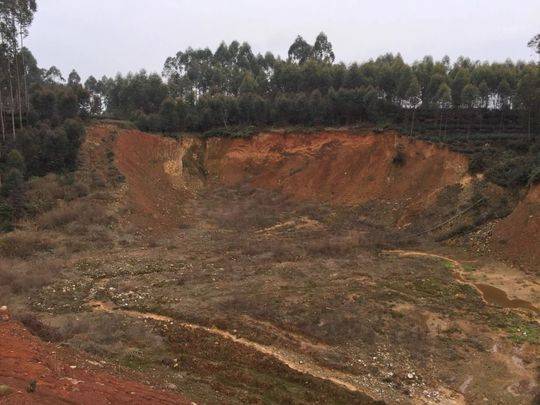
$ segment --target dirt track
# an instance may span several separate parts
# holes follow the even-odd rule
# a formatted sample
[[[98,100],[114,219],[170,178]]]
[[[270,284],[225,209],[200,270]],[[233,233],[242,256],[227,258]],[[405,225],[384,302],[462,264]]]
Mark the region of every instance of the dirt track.
[[[227,331],[222,330],[215,327],[211,328],[199,325],[177,321],[170,317],[149,313],[145,313],[129,310],[116,309],[112,305],[101,302],[90,302],[89,304],[95,311],[113,313],[118,312],[130,317],[141,319],[150,319],[162,322],[167,322],[175,325],[179,327],[195,330],[201,330],[210,334],[218,336],[254,350],[265,355],[272,357],[296,371],[305,374],[328,381],[354,392],[362,392],[368,394],[373,398],[378,400],[381,398],[375,398],[376,393],[366,392],[367,388],[355,383],[355,376],[324,368],[302,357],[295,353],[282,348],[267,346],[236,336]]]
[[[388,250],[383,253],[397,254],[404,257],[411,256],[426,257],[439,259],[451,263],[457,271],[453,272],[458,280],[471,286],[478,291],[486,303],[499,305],[505,308],[521,308],[533,311],[538,314],[540,314],[540,309],[535,306],[531,303],[522,299],[508,299],[508,292],[490,285],[477,283],[467,280],[466,270],[462,264],[458,261],[449,257],[427,252],[400,250]],[[515,294],[515,291],[511,292]]]

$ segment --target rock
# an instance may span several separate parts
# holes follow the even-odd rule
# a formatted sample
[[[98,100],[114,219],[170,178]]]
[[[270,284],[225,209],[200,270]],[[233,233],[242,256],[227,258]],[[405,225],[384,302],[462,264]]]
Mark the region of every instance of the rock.
[[[13,392],[12,388],[6,385],[2,385],[4,384],[0,385],[0,398],[5,397],[9,395]]]
[[[10,319],[10,317],[7,306],[4,306],[0,307],[0,322],[5,321],[9,321]]]

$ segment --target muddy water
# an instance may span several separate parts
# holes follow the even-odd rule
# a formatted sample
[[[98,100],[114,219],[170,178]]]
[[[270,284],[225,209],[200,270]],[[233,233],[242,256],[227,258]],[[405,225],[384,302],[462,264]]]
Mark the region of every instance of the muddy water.
[[[499,306],[505,308],[519,308],[531,310],[538,314],[540,313],[540,310],[531,303],[527,301],[519,299],[510,299],[506,293],[502,290],[493,286],[479,283],[475,285],[481,292],[485,300],[490,304]]]
[[[389,250],[385,253],[393,253],[402,256],[415,256],[436,258],[451,263],[454,267],[452,273],[456,279],[460,282],[474,286],[488,304],[495,305],[505,308],[518,308],[531,310],[537,314],[540,314],[540,309],[529,302],[521,299],[510,299],[505,291],[496,287],[490,285],[479,283],[472,283],[464,277],[465,270],[460,262],[451,258],[431,253],[414,251],[394,250]]]

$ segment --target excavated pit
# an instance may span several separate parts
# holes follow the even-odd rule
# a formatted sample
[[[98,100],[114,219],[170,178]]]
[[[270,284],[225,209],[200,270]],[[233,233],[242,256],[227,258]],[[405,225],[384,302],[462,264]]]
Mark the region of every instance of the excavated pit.
[[[467,157],[443,147],[390,133],[331,131],[309,134],[265,133],[246,139],[185,137],[175,139],[99,124],[88,129],[77,176],[94,189],[85,201],[102,206],[112,220],[97,234],[69,226],[57,227],[53,236],[59,247],[44,256],[66,255],[69,264],[45,286],[23,300],[15,294],[10,302],[25,307],[50,327],[70,331],[60,339],[67,345],[107,354],[111,362],[135,368],[154,383],[196,403],[373,403],[379,399],[388,403],[529,403],[537,393],[538,311],[540,304],[536,276],[538,225],[538,188],[533,188],[521,202],[482,177],[469,175]],[[484,229],[491,229],[485,255],[468,245],[461,235],[483,235]],[[499,255],[521,264],[529,273],[498,259]],[[120,389],[116,402],[132,400]],[[26,377],[23,367],[15,373],[22,383]],[[528,244],[521,253],[519,243]]]
[[[247,185],[257,188],[276,191],[297,201],[315,201],[334,205],[353,206],[375,204],[389,215],[385,225],[407,227],[415,220],[422,223],[421,216],[438,205],[443,206],[454,188],[465,201],[474,181],[467,173],[468,162],[466,157],[429,143],[413,140],[394,134],[373,134],[355,135],[343,132],[328,132],[308,135],[271,133],[262,134],[250,139],[232,139],[214,138],[207,140],[187,136],[178,141],[161,138],[136,131],[124,131],[117,140],[116,153],[119,168],[127,177],[133,200],[143,212],[172,219],[179,214],[178,207],[203,188],[218,185],[233,187]],[[399,152],[401,161],[394,160]]]

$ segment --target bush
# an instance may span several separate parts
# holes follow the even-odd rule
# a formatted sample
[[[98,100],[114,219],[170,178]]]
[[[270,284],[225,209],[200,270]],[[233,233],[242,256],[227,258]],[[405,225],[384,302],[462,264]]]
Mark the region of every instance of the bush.
[[[8,204],[4,201],[0,201],[0,232],[8,232],[13,230],[13,208]]]
[[[15,231],[0,238],[0,254],[5,257],[12,258],[27,258],[37,253],[51,250],[54,246],[52,241],[45,238],[42,235],[31,232],[21,231]]]
[[[401,167],[405,165],[406,161],[406,156],[402,148],[398,148],[392,160],[392,164],[393,164],[396,166]]]
[[[37,336],[41,339],[48,342],[58,342],[62,340],[62,336],[59,331],[58,328],[54,328],[45,324],[38,319],[34,314],[26,313],[15,316],[15,319],[22,323],[33,335]]]
[[[486,178],[490,181],[500,186],[509,188],[525,186],[529,180],[529,174],[531,170],[528,159],[521,157],[511,159],[502,161],[496,164],[486,172]]]
[[[37,290],[53,283],[60,271],[64,268],[65,264],[63,261],[56,259],[50,259],[27,262],[22,262],[15,259],[2,259],[0,262],[0,284],[8,287],[15,294],[23,294],[33,290]]]
[[[469,164],[469,172],[472,174],[483,173],[487,168],[486,158],[484,154],[480,152],[481,153],[475,153],[471,158]]]
[[[538,166],[532,169],[529,179],[528,184],[530,185],[538,183],[540,183],[540,166]]]
[[[27,189],[25,195],[26,200],[25,204],[27,213],[31,216],[38,215],[52,209],[57,205],[59,200],[70,201],[88,194],[88,188],[83,184],[78,182],[71,176],[60,176],[52,173],[42,177],[35,177],[27,182]]]
[[[72,204],[60,204],[58,207],[39,216],[37,220],[38,229],[44,229],[51,230],[65,227],[70,224],[77,224],[76,229],[71,229],[71,231],[79,232],[92,226],[103,225],[109,225],[113,222],[113,218],[109,215],[104,207],[93,201],[78,201]]]

